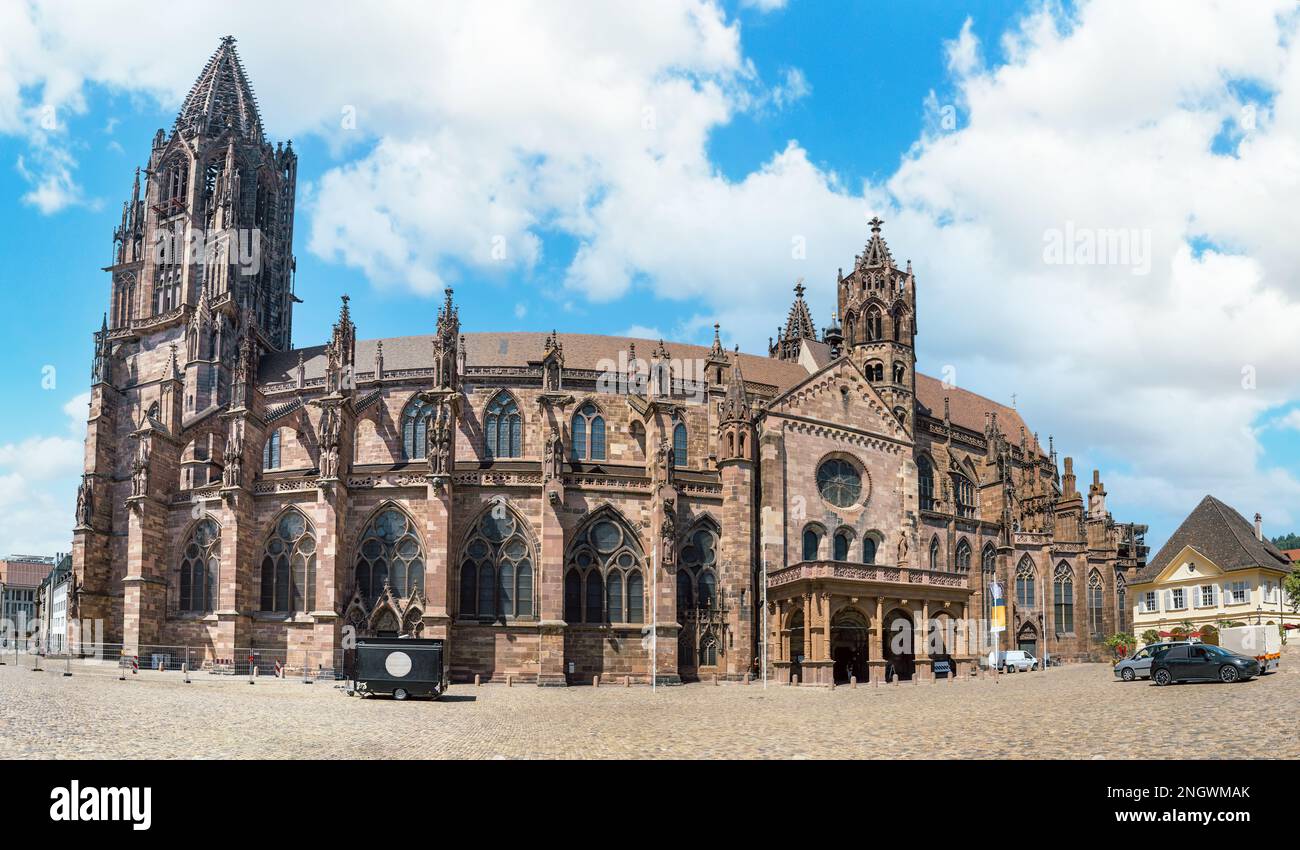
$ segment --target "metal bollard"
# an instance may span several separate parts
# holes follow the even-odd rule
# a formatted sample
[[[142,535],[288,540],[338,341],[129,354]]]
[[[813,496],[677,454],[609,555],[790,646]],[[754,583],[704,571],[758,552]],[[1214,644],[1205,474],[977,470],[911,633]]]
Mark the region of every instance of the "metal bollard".
[[[480,674],[475,674],[474,679],[474,683],[475,687],[481,687],[481,678]]]
[[[857,689],[858,683],[856,676],[850,676],[850,689]]]
[[[187,684],[191,682],[189,672],[188,663],[183,661],[182,665],[181,670],[183,674],[183,682]]]
[[[65,670],[62,675],[64,677],[71,677],[72,675],[70,668],[70,654],[65,657]]]
[[[257,675],[258,670],[256,666],[250,666],[249,677],[248,684],[251,685],[255,684],[255,679]]]
[[[799,686],[799,678],[801,678],[797,675],[792,675],[791,680],[791,685],[796,687]]]
[[[304,650],[303,679],[303,684],[312,685],[312,680],[309,675],[309,654]]]
[[[593,677],[593,687],[598,688],[600,685],[600,678],[598,674]]]

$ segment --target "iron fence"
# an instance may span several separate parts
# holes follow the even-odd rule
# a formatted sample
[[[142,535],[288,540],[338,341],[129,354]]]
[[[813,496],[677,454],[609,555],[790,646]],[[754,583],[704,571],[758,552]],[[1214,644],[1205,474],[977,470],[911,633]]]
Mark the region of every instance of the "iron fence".
[[[0,663],[39,668],[43,662],[68,661],[130,672],[134,675],[186,671],[195,676],[218,676],[272,678],[305,681],[336,681],[346,678],[346,652],[338,649],[321,650],[277,648],[241,648],[222,650],[206,645],[125,645],[120,643],[71,641],[61,646],[44,646],[38,638],[0,637]]]

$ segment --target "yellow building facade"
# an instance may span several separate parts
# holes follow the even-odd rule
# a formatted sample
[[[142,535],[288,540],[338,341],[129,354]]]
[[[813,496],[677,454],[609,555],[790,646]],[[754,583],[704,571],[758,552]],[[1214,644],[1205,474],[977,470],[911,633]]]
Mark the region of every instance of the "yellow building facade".
[[[1254,526],[1231,507],[1209,495],[1194,510],[1130,586],[1133,632],[1139,639],[1150,630],[1166,633],[1179,627],[1195,632],[1205,625],[1220,628],[1227,624],[1300,624],[1300,612],[1287,601],[1282,583],[1294,565],[1262,536],[1258,514]]]

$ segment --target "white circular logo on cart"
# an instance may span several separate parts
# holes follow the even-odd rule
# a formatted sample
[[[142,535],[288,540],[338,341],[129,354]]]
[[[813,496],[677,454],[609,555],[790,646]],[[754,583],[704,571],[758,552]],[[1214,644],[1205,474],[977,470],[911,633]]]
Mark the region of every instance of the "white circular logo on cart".
[[[389,654],[385,661],[385,668],[388,673],[395,678],[402,678],[409,674],[412,668],[412,660],[410,656],[404,652],[397,651]]]

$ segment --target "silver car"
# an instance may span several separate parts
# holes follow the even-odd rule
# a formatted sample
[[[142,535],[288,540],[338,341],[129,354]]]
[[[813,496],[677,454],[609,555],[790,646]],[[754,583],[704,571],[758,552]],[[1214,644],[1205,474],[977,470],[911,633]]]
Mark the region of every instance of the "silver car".
[[[1137,678],[1150,678],[1151,665],[1154,655],[1159,651],[1170,646],[1190,643],[1190,641],[1168,641],[1148,645],[1139,650],[1132,656],[1124,659],[1116,663],[1113,668],[1116,676],[1127,682],[1133,681]]]

